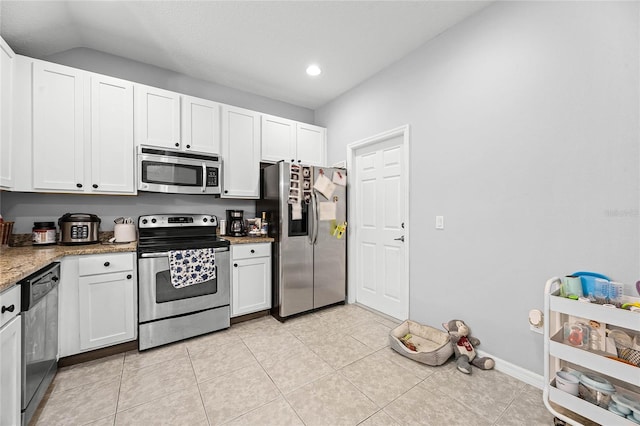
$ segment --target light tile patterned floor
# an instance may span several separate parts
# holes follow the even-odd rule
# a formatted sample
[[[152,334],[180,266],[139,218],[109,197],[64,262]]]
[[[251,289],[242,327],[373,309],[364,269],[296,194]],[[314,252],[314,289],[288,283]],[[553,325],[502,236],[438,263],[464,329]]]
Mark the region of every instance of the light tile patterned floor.
[[[234,325],[230,329],[140,353],[134,351],[60,369],[32,424],[40,425],[263,425],[364,425],[553,425],[553,416],[543,407],[541,391],[500,372],[475,370],[471,377],[458,372],[451,361],[440,367],[429,367],[398,355],[388,347],[388,333],[395,323],[355,304],[330,308],[281,323],[269,316]]]

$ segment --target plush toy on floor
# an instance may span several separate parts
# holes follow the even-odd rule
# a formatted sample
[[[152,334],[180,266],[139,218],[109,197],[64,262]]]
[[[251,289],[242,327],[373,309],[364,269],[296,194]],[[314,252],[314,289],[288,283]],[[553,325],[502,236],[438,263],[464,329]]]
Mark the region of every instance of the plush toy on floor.
[[[453,348],[458,370],[469,375],[472,372],[470,363],[479,368],[485,370],[493,369],[495,363],[493,359],[486,357],[478,357],[473,346],[477,346],[481,343],[477,338],[470,336],[470,331],[468,326],[461,320],[452,320],[447,323],[442,324],[444,328],[448,331]]]

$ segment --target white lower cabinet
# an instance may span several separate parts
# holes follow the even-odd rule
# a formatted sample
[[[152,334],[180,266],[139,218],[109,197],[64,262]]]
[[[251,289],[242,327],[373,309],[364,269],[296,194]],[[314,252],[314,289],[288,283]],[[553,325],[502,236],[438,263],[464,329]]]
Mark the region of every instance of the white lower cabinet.
[[[135,266],[135,253],[117,253],[109,254],[65,257],[62,261],[60,292],[59,337],[59,355],[63,357],[116,344],[132,341],[136,338],[137,308],[137,282]]]
[[[242,244],[231,246],[232,251],[231,304],[231,318],[271,308],[271,243],[261,243],[259,244]]]
[[[20,286],[15,286],[0,294],[0,304],[3,309],[0,319],[0,425],[19,425],[21,421],[21,385],[22,381],[21,368],[21,318],[19,314],[20,310]],[[13,309],[9,311],[12,305]]]

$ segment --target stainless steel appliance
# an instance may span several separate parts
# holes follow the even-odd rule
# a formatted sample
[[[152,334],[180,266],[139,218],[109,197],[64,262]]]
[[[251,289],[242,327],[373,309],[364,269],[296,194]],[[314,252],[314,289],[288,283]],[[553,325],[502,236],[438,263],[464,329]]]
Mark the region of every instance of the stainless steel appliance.
[[[139,351],[229,327],[230,323],[230,255],[229,242],[216,236],[217,220],[216,216],[200,214],[158,214],[138,217],[138,246],[137,251],[138,265],[139,309],[138,315],[139,329]],[[176,289],[172,284],[169,265],[169,255],[171,251],[210,248],[215,249],[215,277],[202,283]]]
[[[42,399],[57,370],[58,336],[58,284],[60,276],[60,265],[57,261],[19,282],[21,286],[22,364],[22,417],[21,421],[23,426],[28,424]]]
[[[86,213],[67,213],[58,219],[58,225],[60,229],[59,242],[64,245],[85,244],[93,244],[99,242],[99,229],[101,220],[97,215]]]
[[[321,174],[331,180],[334,173],[347,174],[343,169],[321,168],[280,162],[262,169],[262,197],[257,203],[257,211],[265,211],[271,217],[269,235],[277,239],[273,246],[273,302],[272,315],[281,320],[292,315],[345,301],[346,289],[346,232],[339,236],[335,229],[335,225],[346,225],[347,186],[337,185],[328,199],[313,187]],[[326,206],[320,203],[334,203]]]
[[[244,214],[243,210],[226,210],[227,219],[226,226],[226,235],[233,236],[246,236],[246,231],[244,221]]]
[[[186,152],[155,148],[141,145],[138,149],[137,161],[138,165],[138,191],[192,194],[210,194],[219,195],[221,190],[220,182],[221,172],[221,162],[219,157],[214,155],[191,152]]]

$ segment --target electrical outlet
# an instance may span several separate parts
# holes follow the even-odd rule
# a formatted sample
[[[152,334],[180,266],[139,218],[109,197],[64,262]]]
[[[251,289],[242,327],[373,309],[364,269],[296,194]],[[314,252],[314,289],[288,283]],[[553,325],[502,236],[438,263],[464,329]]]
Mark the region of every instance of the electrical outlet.
[[[444,217],[442,216],[436,216],[436,219],[435,228],[439,230],[443,230],[444,228]]]

